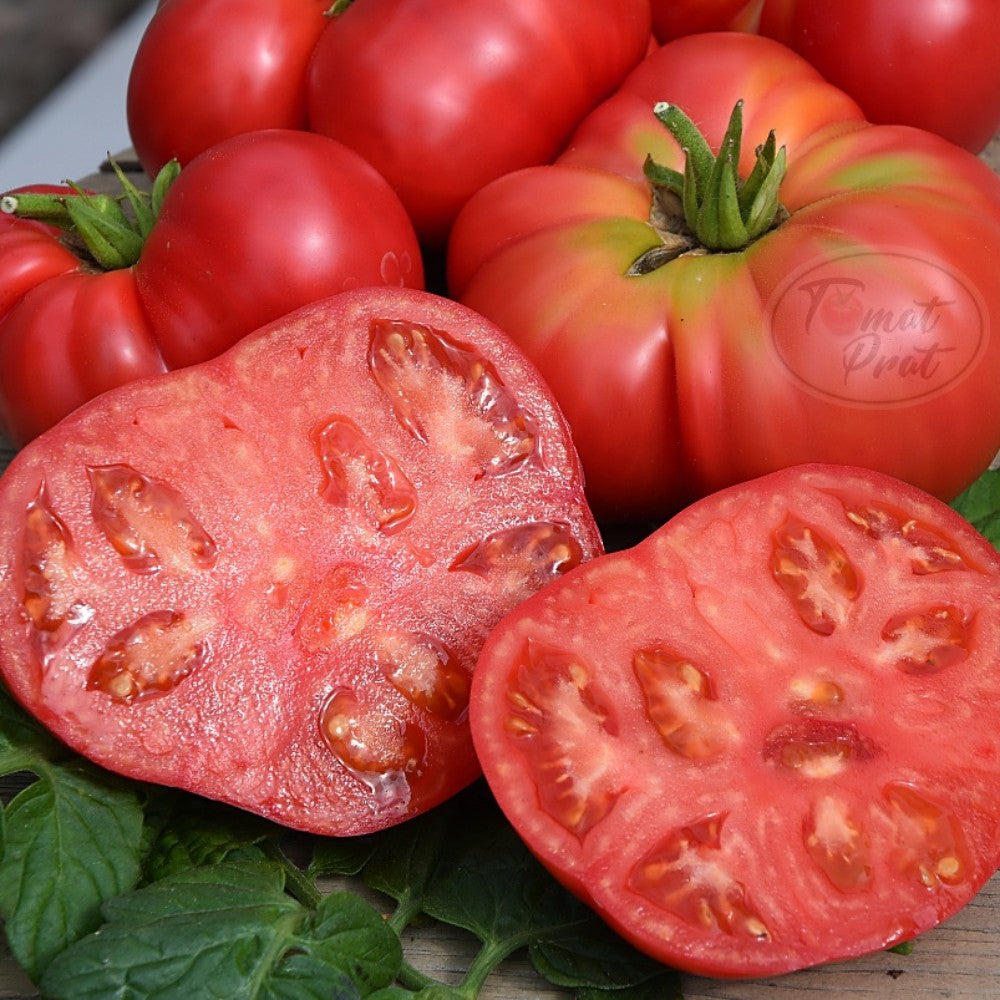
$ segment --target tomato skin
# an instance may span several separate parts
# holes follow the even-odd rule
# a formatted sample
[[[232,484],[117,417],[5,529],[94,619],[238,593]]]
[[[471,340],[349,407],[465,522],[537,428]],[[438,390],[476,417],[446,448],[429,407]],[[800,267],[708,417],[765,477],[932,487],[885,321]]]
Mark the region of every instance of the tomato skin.
[[[165,368],[129,271],[95,273],[62,242],[60,228],[2,213],[0,217],[0,430],[10,442],[20,445],[41,433],[80,403],[126,381],[163,372]],[[23,190],[51,194],[68,193],[68,187],[41,185]]]
[[[663,43],[685,35],[712,31],[735,30],[751,31],[756,29],[765,0],[651,0],[654,35]]]
[[[993,42],[998,26],[996,5],[987,0],[964,0],[954,3],[920,0],[903,6],[890,0],[849,0],[834,7],[817,0],[765,0],[759,30],[796,50],[812,62],[828,80],[854,96],[871,122],[910,125],[932,131],[973,152],[981,152],[1000,127],[1000,68],[997,64]]]
[[[1000,372],[1000,355],[987,329],[1000,308],[1000,289],[985,265],[1000,237],[1000,184],[978,159],[926,132],[866,124],[851,98],[825,82],[805,60],[769,39],[743,32],[689,36],[666,44],[635,69],[618,93],[590,113],[555,164],[510,174],[474,195],[456,221],[448,251],[449,292],[505,329],[539,365],[573,427],[585,468],[590,501],[601,520],[663,519],[694,498],[790,464],[818,461],[872,466],[949,500],[978,476],[1000,448],[1000,418],[993,389]],[[642,169],[646,157],[682,170],[682,153],[650,111],[656,101],[669,100],[687,112],[717,150],[733,104],[745,98],[742,175],[773,126],[789,162],[779,195],[790,217],[745,249],[729,253],[685,254],[639,277],[628,273],[636,259],[662,242],[649,223],[651,197]],[[806,306],[812,266],[830,289],[867,281],[865,311],[850,337],[832,337]],[[912,339],[878,326],[916,320],[916,302],[965,303],[920,337],[919,348],[963,359],[953,383],[916,370]],[[800,335],[808,321],[817,335]]]
[[[306,128],[304,85],[308,61],[317,39],[329,21],[324,16],[329,0],[161,0],[145,31],[131,66],[126,95],[128,130],[137,155],[148,174],[153,177],[172,158],[184,165],[197,154],[233,135],[268,128]]]
[[[52,277],[74,270],[79,266],[79,258],[57,240],[60,234],[57,227],[33,220],[20,219],[0,211],[0,314],[6,312],[31,289]],[[32,190],[48,193],[65,193],[68,189],[62,186],[40,185]],[[18,188],[15,194],[26,189]]]
[[[501,4],[485,0],[366,0],[347,9],[319,39],[309,70],[308,100],[310,128],[340,140],[361,152],[397,189],[423,241],[440,246],[463,201],[486,182],[516,168],[549,161],[558,152],[579,120],[613,89],[646,52],[650,36],[649,4],[633,0],[609,4],[596,0],[540,0]]]
[[[896,480],[860,468],[810,466],[787,469],[702,499],[632,548],[591,561],[527,600],[499,623],[483,647],[474,676],[470,710],[475,747],[497,801],[527,844],[552,873],[637,946],[671,967],[717,977],[765,976],[870,952],[913,938],[962,907],[995,871],[1000,852],[1000,743],[990,712],[998,691],[1000,557],[971,527],[943,504]]]
[[[213,358],[251,331],[304,304],[353,287],[386,285],[423,286],[422,252],[405,211],[389,185],[353,151],[326,137],[294,130],[269,130],[228,139],[195,158],[171,186],[138,260],[132,267],[101,273],[66,247],[57,228],[0,214],[0,382],[0,425],[11,442],[21,445],[97,394],[126,381]]]
[[[292,130],[277,129],[235,136],[207,150],[184,168],[172,188],[134,271],[138,289],[170,368],[196,363],[220,353],[244,334],[304,304],[353,287],[388,285],[421,287],[424,279],[420,249],[408,217],[389,185],[352,150],[324,136]]]
[[[580,467],[564,420],[534,368],[500,331],[459,304],[419,291],[386,287],[348,291],[305,307],[254,333],[212,361],[125,385],[87,403],[20,451],[0,479],[0,549],[7,571],[0,582],[0,669],[11,692],[62,740],[104,766],[134,778],[178,786],[316,833],[341,836],[382,828],[428,809],[479,775],[468,727],[468,681],[479,647],[494,622],[525,596],[602,550],[600,535],[584,499]]]
[[[0,425],[11,442],[26,442],[55,423],[80,403],[124,383],[167,371],[129,271],[89,274],[77,269],[54,277],[25,296],[3,316],[0,326]]]

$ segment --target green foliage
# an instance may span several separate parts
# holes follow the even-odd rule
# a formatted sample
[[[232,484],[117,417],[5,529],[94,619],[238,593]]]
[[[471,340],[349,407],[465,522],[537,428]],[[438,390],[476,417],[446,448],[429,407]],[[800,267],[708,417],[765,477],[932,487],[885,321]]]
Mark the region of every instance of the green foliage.
[[[513,953],[526,950],[541,976],[590,1000],[613,996],[625,1000],[679,997],[678,976],[637,953],[556,882],[519,841],[482,782],[425,815],[379,834],[354,838],[304,838],[311,854],[303,867],[292,862],[283,847],[288,832],[252,815],[176,791],[117,779],[62,747],[0,687],[0,774],[18,774],[24,786],[0,811],[0,912],[12,953],[49,1000],[246,998],[250,1000],[474,1000],[490,975]],[[437,922],[464,929],[479,946],[462,980],[456,985],[435,981],[405,962],[401,934],[416,934]],[[351,891],[320,893],[319,878],[346,878]],[[388,920],[369,902],[373,894],[390,900]]]
[[[1000,469],[989,469],[953,502],[952,506],[976,528],[995,547],[1000,548]]]
[[[0,911],[11,952],[31,979],[36,979],[51,960],[77,938],[99,926],[101,903],[133,887],[139,879],[143,816],[137,789],[117,780],[67,752],[19,708],[7,692],[0,687],[0,770],[5,775],[23,771],[35,777],[4,807],[0,864]]]

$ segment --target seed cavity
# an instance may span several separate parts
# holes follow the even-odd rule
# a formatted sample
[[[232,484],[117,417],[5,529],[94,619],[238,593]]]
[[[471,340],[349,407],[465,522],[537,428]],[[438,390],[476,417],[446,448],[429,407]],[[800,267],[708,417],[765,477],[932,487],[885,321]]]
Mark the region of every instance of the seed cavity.
[[[91,484],[91,510],[95,522],[127,567],[136,573],[147,574],[167,570],[183,573],[212,569],[219,557],[216,543],[193,514],[181,493],[168,483],[143,474],[126,464],[87,467]]]
[[[653,847],[634,867],[629,876],[629,888],[662,910],[670,913],[683,922],[702,931],[768,942],[772,935],[767,923],[750,901],[746,887],[733,873],[723,843],[723,828],[729,816],[723,811],[700,818],[674,830]]]
[[[882,506],[855,504],[843,500],[846,519],[869,537],[898,548],[910,562],[912,572],[916,575],[928,575],[946,571],[969,570],[973,568],[952,541],[904,512]]]
[[[514,681],[509,689],[504,727],[515,749],[535,779],[535,788],[541,808],[555,821],[580,841],[611,813],[622,791],[616,721],[612,700],[597,686],[590,665],[572,651],[528,640],[518,657]]]
[[[422,633],[400,632],[385,632],[375,639],[376,658],[384,674],[391,684],[413,704],[422,710],[448,721],[454,721],[465,716],[468,706],[471,683],[471,672],[445,644],[432,636]]]
[[[784,592],[803,623],[812,631],[823,636],[829,636],[846,622],[852,606],[860,591],[860,578],[844,550],[814,527],[790,515],[772,537],[771,569],[773,577]]]
[[[874,740],[862,734],[854,723],[813,717],[804,717],[776,727],[770,732],[763,746],[763,758],[810,779],[830,778],[843,771],[849,764],[873,759],[881,752]]]
[[[76,548],[70,531],[51,505],[44,481],[26,507],[22,544],[22,575],[24,587],[21,603],[24,617],[32,629],[32,641],[44,663],[94,617],[95,611],[78,594]]]
[[[417,491],[396,460],[380,448],[349,418],[335,415],[313,432],[313,443],[322,471],[319,493],[330,504],[342,508],[351,507],[361,511],[374,522],[378,529],[388,534],[397,531],[409,521],[417,507]]]
[[[494,365],[472,346],[457,341],[443,331],[410,321],[381,318],[372,321],[369,367],[375,382],[383,390],[401,426],[419,442],[428,443],[433,439],[438,449],[476,467],[475,478],[512,474],[539,460],[537,436],[533,418],[524,410],[504,382]]]
[[[209,658],[209,647],[206,638],[210,624],[190,618],[174,610],[162,609],[147,613],[130,625],[114,634],[89,670],[87,689],[103,692],[117,702],[129,704],[172,691],[186,678],[204,666]]]
[[[467,572],[499,582],[500,578],[507,578],[504,588],[513,598],[529,596],[557,577],[583,563],[583,548],[565,524],[544,521],[524,523],[500,530],[470,545],[456,556],[449,567],[451,571]]]
[[[718,756],[737,738],[730,721],[719,701],[709,673],[668,647],[658,646],[636,651],[633,656],[633,669],[644,700],[646,714],[668,749],[679,756],[692,760],[701,760]]]
[[[970,654],[972,619],[959,607],[952,605],[935,605],[898,614],[889,619],[882,630],[882,639],[887,643],[885,655],[902,672],[914,675],[934,674],[963,662]]]

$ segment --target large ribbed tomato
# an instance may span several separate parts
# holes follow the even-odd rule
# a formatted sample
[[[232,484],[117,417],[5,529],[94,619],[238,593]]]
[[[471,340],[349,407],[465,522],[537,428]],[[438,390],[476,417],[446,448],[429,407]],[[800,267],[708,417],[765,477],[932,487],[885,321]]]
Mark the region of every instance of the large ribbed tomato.
[[[512,169],[550,161],[561,149],[578,121],[617,86],[644,54],[651,38],[649,0],[424,0],[356,0],[319,39],[310,68],[308,99],[310,127],[356,148],[395,186],[423,241],[442,245],[456,213],[477,188]]]
[[[697,495],[791,464],[818,461],[870,466],[950,499],[979,475],[1000,448],[1000,339],[993,334],[1000,319],[1000,181],[978,158],[930,133],[904,127],[868,125],[851,98],[824,81],[804,59],[774,41],[751,33],[687,35],[649,54],[614,96],[588,116],[556,164],[511,173],[478,192],[458,217],[449,247],[450,292],[503,327],[537,363],[570,420],[583,462],[590,499],[600,518],[662,517]]]

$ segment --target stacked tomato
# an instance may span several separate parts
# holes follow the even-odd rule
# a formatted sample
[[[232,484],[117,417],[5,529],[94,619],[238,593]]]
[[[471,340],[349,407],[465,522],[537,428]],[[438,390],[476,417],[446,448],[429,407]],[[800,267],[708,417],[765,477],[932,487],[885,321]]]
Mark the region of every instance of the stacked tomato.
[[[161,0],[137,55],[127,93],[130,129],[150,186],[124,181],[124,203],[73,187],[9,193],[0,230],[0,419],[21,450],[1,480],[0,666],[13,693],[71,747],[125,775],[177,785],[324,835],[374,831],[429,809],[481,773],[527,843],[554,873],[637,945],[671,964],[727,976],[779,972],[904,941],[956,911],[1000,864],[1000,741],[990,720],[1000,639],[1000,556],[947,505],[1000,453],[1000,277],[1000,180],[974,153],[997,128],[1000,95],[978,4],[947,34],[911,9],[901,25],[886,5],[779,2],[388,0]],[[916,129],[897,97],[920,28],[964,53],[960,122],[924,103]],[[876,72],[873,44],[886,44],[894,86]],[[604,555],[622,524],[639,545]]]

